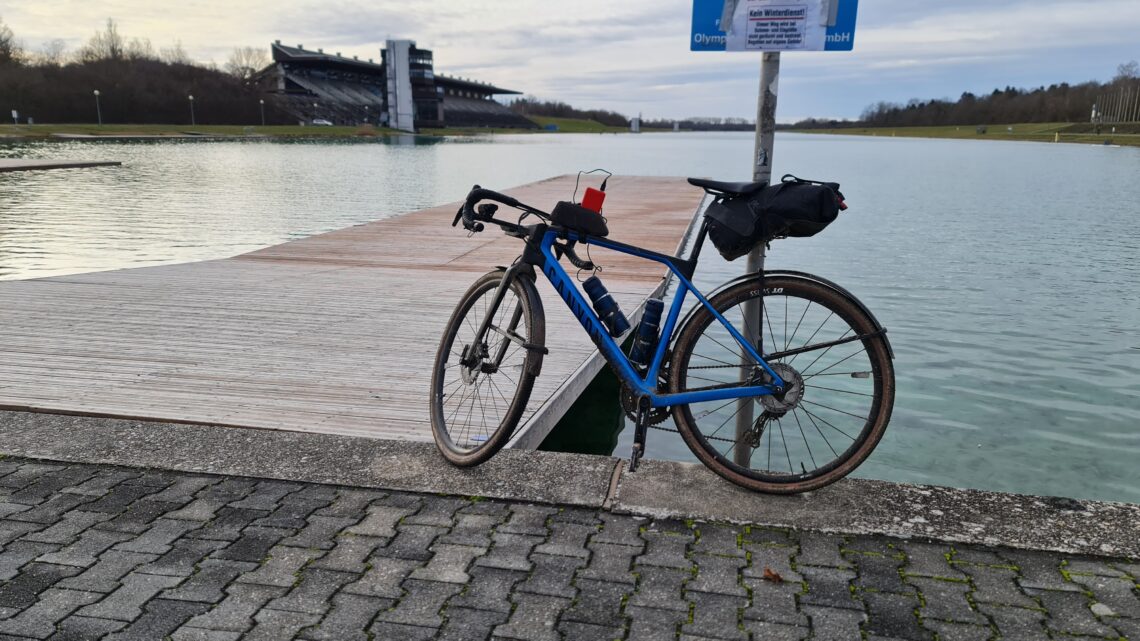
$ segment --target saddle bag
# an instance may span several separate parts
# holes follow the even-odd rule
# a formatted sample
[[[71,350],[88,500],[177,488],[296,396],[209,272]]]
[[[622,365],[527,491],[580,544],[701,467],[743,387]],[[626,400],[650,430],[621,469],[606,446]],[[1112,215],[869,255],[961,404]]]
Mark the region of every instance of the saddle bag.
[[[846,208],[838,183],[806,180],[786,174],[778,184],[765,186],[755,193],[714,202],[706,211],[705,216],[709,219],[708,236],[721,255],[727,260],[734,260],[748,253],[759,244],[786,237],[810,237],[820,232],[836,219],[840,210]]]

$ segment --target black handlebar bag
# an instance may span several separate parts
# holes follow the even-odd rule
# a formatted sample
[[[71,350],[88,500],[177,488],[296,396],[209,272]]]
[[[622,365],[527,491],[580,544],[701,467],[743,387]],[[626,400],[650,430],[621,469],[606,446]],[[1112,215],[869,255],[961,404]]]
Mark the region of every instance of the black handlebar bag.
[[[779,238],[813,236],[821,231],[837,218],[843,196],[837,183],[810,181],[786,175],[779,184],[767,186],[752,194],[719,201],[710,205],[705,214],[709,221],[708,236],[725,260],[733,260],[747,254],[758,245]]]

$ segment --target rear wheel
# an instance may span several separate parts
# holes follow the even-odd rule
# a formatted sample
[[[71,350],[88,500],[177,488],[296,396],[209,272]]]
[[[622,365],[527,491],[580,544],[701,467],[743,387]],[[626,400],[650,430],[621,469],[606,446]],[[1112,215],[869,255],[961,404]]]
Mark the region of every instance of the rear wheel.
[[[477,331],[490,309],[505,272],[494,271],[478,279],[463,296],[449,320],[436,356],[431,386],[431,420],[434,439],[439,450],[448,461],[457,466],[472,466],[486,461],[505,445],[524,414],[542,358],[541,350],[545,339],[542,307],[533,285],[522,277],[515,278],[500,304],[492,310],[491,323],[482,340],[475,341]]]
[[[765,277],[762,296],[759,278],[743,282],[713,297],[710,304],[760,350],[787,386],[784,394],[679,405],[672,409],[680,434],[696,456],[717,474],[747,489],[774,493],[795,493],[819,488],[842,478],[867,458],[882,437],[892,412],[895,379],[885,337],[876,333],[876,323],[857,305],[838,291],[808,279],[785,276]],[[763,384],[769,377],[708,311],[700,307],[678,334],[670,375],[670,391],[674,393],[737,385],[742,379]],[[751,328],[744,325],[744,309],[758,310],[749,316],[761,320]]]

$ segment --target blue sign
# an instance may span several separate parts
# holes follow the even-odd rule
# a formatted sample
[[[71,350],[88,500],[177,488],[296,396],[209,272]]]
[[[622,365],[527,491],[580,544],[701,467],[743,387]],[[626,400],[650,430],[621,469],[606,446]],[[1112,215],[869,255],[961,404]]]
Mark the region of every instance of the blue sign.
[[[690,49],[694,51],[849,51],[853,49],[858,0],[694,0]],[[731,16],[731,23],[722,28],[722,18]]]

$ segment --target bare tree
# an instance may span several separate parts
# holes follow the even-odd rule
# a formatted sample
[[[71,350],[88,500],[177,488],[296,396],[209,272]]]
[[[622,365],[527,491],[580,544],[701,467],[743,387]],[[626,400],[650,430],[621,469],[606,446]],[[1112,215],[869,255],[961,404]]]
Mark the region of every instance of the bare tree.
[[[226,72],[241,80],[247,80],[269,64],[269,58],[263,49],[255,47],[239,47],[234,50],[224,67]]]
[[[149,39],[145,38],[133,38],[126,46],[125,50],[127,59],[135,61],[142,60],[154,60],[158,58]]]
[[[126,46],[123,38],[118,32],[117,26],[113,19],[108,18],[105,31],[98,31],[78,53],[79,60],[85,62],[93,62],[103,60],[121,60],[125,58]]]
[[[43,44],[39,52],[35,57],[36,64],[43,66],[47,66],[58,67],[64,64],[66,57],[66,42],[61,39],[53,39]]]
[[[184,65],[191,64],[192,61],[184,49],[180,40],[176,40],[174,44],[170,47],[165,47],[160,50],[159,56],[161,60],[169,64],[179,64]]]
[[[1116,77],[1114,77],[1114,81],[1125,81],[1140,78],[1140,62],[1135,60],[1118,65]]]
[[[0,65],[20,62],[22,55],[22,48],[16,40],[14,34],[10,28],[0,18]]]

